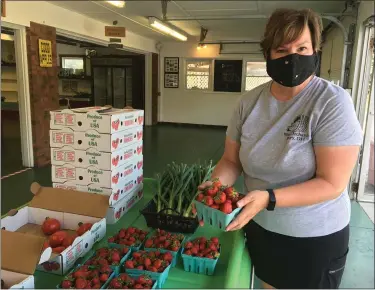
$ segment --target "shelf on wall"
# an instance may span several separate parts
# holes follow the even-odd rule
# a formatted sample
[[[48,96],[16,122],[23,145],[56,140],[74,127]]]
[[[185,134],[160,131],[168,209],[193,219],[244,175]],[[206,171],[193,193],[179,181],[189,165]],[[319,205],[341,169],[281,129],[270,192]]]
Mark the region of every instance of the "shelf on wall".
[[[1,78],[1,81],[7,81],[15,83],[17,83],[17,79],[3,78]]]
[[[16,65],[15,63],[13,64],[1,64],[1,67],[14,67],[15,69]]]

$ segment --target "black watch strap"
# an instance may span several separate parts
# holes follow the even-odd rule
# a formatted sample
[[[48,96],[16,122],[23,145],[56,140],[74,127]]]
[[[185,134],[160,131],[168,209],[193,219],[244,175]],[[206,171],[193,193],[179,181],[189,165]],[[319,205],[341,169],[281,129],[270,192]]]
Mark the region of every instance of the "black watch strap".
[[[269,202],[267,208],[268,211],[273,211],[276,205],[276,199],[274,191],[271,189],[267,189],[267,190],[269,194]]]

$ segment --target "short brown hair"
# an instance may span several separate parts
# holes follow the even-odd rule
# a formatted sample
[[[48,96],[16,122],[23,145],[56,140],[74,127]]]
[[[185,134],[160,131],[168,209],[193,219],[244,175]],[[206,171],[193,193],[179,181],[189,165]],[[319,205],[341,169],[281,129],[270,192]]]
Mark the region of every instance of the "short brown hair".
[[[308,26],[311,34],[313,49],[316,51],[320,50],[322,29],[322,21],[320,16],[310,9],[297,10],[293,9],[277,9],[271,16],[268,21],[265,31],[263,39],[260,44],[264,56],[267,58],[270,54],[270,50],[292,42],[296,40],[302,33],[305,27]]]

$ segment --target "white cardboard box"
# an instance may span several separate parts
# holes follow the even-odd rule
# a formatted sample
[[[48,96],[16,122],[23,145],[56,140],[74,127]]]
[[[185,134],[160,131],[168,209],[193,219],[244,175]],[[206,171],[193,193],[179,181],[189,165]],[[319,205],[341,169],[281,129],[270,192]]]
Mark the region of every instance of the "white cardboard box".
[[[91,166],[86,168],[78,168],[70,164],[58,165],[52,165],[52,182],[57,183],[64,183],[68,181],[73,184],[89,186],[87,185],[95,185],[100,187],[109,188],[113,190],[121,190],[126,182],[143,173],[143,158],[133,158],[132,160],[112,171],[99,169],[95,166]]]
[[[115,151],[111,152],[101,152],[94,148],[90,148],[86,150],[77,150],[69,146],[65,146],[61,148],[51,148],[51,165],[59,165],[70,164],[76,167],[87,168],[85,167],[94,166],[100,169],[107,170],[113,170],[123,165],[133,158],[138,158],[142,156],[143,146],[142,140],[141,142],[134,143]]]
[[[35,289],[34,276],[33,276],[36,266],[49,260],[53,250],[50,248],[43,250],[44,238],[23,233],[14,232],[3,230],[1,234],[1,279],[4,284],[4,289]]]
[[[141,183],[135,188],[134,188],[132,192],[125,196],[115,204],[109,207],[107,212],[106,219],[108,224],[114,224],[127,212],[143,197],[143,183]]]
[[[143,126],[144,120],[144,110],[126,109],[117,109],[109,107],[85,107],[87,108],[56,110],[50,112],[50,129],[59,129],[70,128],[76,131],[84,132],[93,129],[100,133],[112,134],[118,132],[137,126]]]
[[[115,189],[100,187],[94,184],[86,185],[78,185],[71,182],[59,183],[53,183],[53,187],[57,188],[61,188],[71,190],[86,192],[98,194],[109,195],[109,204],[110,206],[114,205],[134,190],[137,186],[143,182],[143,175],[142,171],[138,171],[138,175],[135,175],[134,178],[130,179],[125,183],[121,189]]]
[[[93,224],[92,228],[81,236],[77,237],[71,246],[67,247],[62,253],[58,254],[52,253],[49,260],[37,266],[37,270],[62,275],[66,274],[74,265],[75,261],[89,252],[93,245],[104,237],[106,233],[106,221],[105,217],[109,207],[108,196],[86,193],[79,193],[75,191],[55,188],[43,187],[34,182],[31,186],[31,190],[34,196],[28,205],[1,219],[1,224],[2,228],[8,231],[26,233],[26,234],[46,238],[41,230],[41,226],[47,217],[58,219],[62,229],[76,231],[80,222]]]
[[[55,148],[60,148],[65,146],[69,146],[75,149],[80,150],[86,150],[90,148],[94,148],[99,151],[104,152],[112,152],[141,141],[143,136],[143,127],[139,126],[111,134],[103,134],[98,132],[94,130],[88,130],[84,132],[80,132],[74,131],[69,128],[58,130],[50,130],[50,147]]]

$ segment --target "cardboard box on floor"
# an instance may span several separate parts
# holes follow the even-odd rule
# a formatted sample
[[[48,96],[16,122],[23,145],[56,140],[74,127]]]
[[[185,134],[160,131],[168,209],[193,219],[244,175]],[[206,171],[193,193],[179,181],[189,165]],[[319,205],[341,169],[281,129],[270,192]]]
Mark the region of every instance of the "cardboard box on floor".
[[[112,152],[123,148],[142,140],[143,136],[143,126],[138,126],[112,134],[106,134],[100,133],[94,130],[88,130],[84,132],[77,132],[70,128],[68,128],[57,130],[50,130],[50,147],[55,148],[60,148],[65,146],[69,146],[77,150],[86,150],[92,148],[102,152]]]
[[[117,168],[126,163],[133,158],[142,156],[143,146],[142,140],[141,141],[112,152],[101,152],[94,148],[90,148],[86,150],[77,150],[69,146],[65,146],[61,148],[51,148],[51,165],[59,165],[70,164],[76,167],[86,168],[90,166],[95,166],[99,169],[106,170],[113,170]]]
[[[116,109],[109,106],[103,107],[88,107],[69,110],[69,109],[50,111],[50,129],[59,129],[70,128],[76,131],[84,132],[93,129],[100,133],[112,134],[118,132],[137,126],[143,126],[144,122],[144,110],[126,109]]]
[[[40,264],[46,261],[50,258],[52,252],[51,248],[49,248],[42,250],[45,239],[41,237],[15,232],[11,232],[6,230],[2,230],[1,235],[1,277],[2,283],[4,282],[2,289],[35,289],[34,277],[33,275],[38,264]]]
[[[106,233],[106,221],[105,217],[108,210],[108,196],[47,187],[43,187],[35,182],[31,185],[31,191],[34,195],[33,199],[24,207],[1,219],[1,227],[7,231],[18,232],[40,237],[47,238],[42,231],[41,226],[47,217],[58,219],[62,230],[75,233],[79,223],[93,223],[92,228],[81,236],[77,237],[71,246],[67,247],[61,254],[52,253],[51,258],[42,264],[37,266],[37,270],[62,275],[66,274],[74,265],[76,260],[89,252],[93,245],[104,237]]]
[[[84,192],[107,195],[109,196],[109,204],[110,206],[114,205],[131,192],[137,185],[142,183],[143,179],[143,171],[138,171],[134,176],[124,183],[122,187],[117,189],[101,187],[95,184],[84,185],[80,185],[70,181],[67,181],[63,183],[53,183],[53,187]]]

